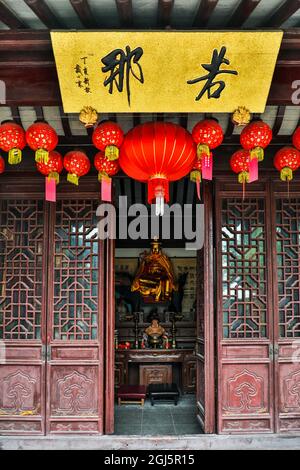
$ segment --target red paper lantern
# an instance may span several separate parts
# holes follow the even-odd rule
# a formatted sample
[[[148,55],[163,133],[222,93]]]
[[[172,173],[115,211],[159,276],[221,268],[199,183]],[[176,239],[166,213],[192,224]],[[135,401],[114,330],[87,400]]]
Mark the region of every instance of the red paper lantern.
[[[300,125],[295,131],[293,135],[292,141],[295,148],[296,147],[299,151],[300,149]]]
[[[59,174],[63,170],[64,166],[63,163],[63,159],[60,153],[56,151],[50,151],[48,157],[48,161],[47,163],[39,162],[36,163],[37,168],[40,173],[46,176],[50,179],[54,179],[57,185],[59,182]]]
[[[195,125],[192,131],[192,136],[197,145],[197,153],[198,159],[203,159],[203,162],[201,172],[204,179],[212,179],[212,167],[213,163],[211,149],[218,147],[222,143],[223,139],[223,131],[221,127],[216,120],[212,119],[207,119],[200,122]]]
[[[275,154],[274,161],[274,165],[277,170],[280,171],[280,177],[282,181],[289,181],[293,179],[293,171],[297,170],[300,166],[300,152],[296,148],[287,146],[282,148]]]
[[[22,127],[14,122],[3,122],[0,127],[0,148],[8,153],[8,164],[17,164],[21,162],[22,156],[22,151],[26,145],[25,132]]]
[[[183,177],[191,171],[196,157],[196,147],[190,134],[183,128],[176,124],[165,122],[151,122],[139,125],[129,131],[125,137],[121,148],[120,157],[120,165],[123,171],[129,176],[139,181],[148,183],[148,202],[152,203],[155,198],[156,201],[156,211],[157,215],[162,214],[164,201],[169,202],[169,181],[174,181]]]
[[[85,153],[79,150],[74,150],[68,152],[64,157],[64,168],[68,171],[67,180],[73,184],[78,185],[79,181],[79,177],[86,175],[90,169],[90,163],[89,159]]]
[[[121,128],[114,122],[106,121],[98,125],[94,131],[92,137],[92,141],[95,147],[100,150],[105,152],[105,156],[110,160],[115,160],[119,158],[119,149],[122,144],[124,138],[124,134]]]
[[[35,158],[36,162],[40,162],[47,163],[48,156],[50,151],[54,150],[58,143],[58,137],[56,132],[48,123],[44,122],[36,122],[27,129],[26,134],[26,139],[27,143],[31,149],[35,151]]]
[[[255,157],[258,161],[262,161],[264,158],[264,149],[268,146],[272,139],[272,130],[269,125],[262,121],[253,121],[246,126],[242,131],[240,137],[240,142],[243,148],[250,151],[250,155],[251,159]]]
[[[5,170],[5,162],[4,158],[0,155],[0,174],[2,174]]]
[[[250,158],[250,154],[249,150],[241,149],[237,151],[231,156],[230,163],[231,169],[236,173],[238,174],[238,182],[243,184],[247,182],[249,182],[249,170]]]

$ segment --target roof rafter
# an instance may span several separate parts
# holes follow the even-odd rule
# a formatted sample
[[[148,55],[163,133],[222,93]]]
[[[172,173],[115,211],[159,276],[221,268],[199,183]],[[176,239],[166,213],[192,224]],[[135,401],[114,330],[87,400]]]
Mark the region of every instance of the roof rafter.
[[[200,0],[200,3],[196,14],[194,19],[193,26],[199,28],[204,28],[207,24],[214,10],[217,5],[219,0]]]
[[[92,29],[97,28],[98,26],[94,16],[91,11],[90,6],[88,2],[88,0],[69,0],[73,8],[80,20],[82,24],[85,28]]]
[[[27,28],[27,26],[23,21],[19,19],[15,13],[11,10],[1,1],[0,2],[0,18],[3,23],[7,26],[13,29],[16,29]]]
[[[127,27],[131,27],[133,24],[132,0],[115,0],[119,17],[121,26],[126,28]]]
[[[24,0],[24,1],[30,8],[45,26],[50,29],[63,28],[64,26],[61,22],[52,11],[44,0]]]
[[[275,12],[263,26],[275,27],[279,27],[295,13],[300,7],[300,0],[286,0]]]
[[[262,0],[241,0],[239,4],[233,13],[226,26],[229,27],[239,27],[243,25],[260,2]]]
[[[170,27],[171,25],[171,16],[174,4],[174,0],[159,0],[158,5],[158,22],[159,26],[166,28]]]

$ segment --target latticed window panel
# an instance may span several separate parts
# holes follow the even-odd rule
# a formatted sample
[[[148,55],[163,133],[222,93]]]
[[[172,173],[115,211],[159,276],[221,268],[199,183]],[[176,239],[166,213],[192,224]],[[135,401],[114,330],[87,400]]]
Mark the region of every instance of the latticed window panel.
[[[73,200],[71,201],[58,201],[56,205],[56,215],[54,249],[54,291],[53,314],[53,338],[59,340],[91,340],[97,338],[98,324],[98,269],[99,261],[98,257],[99,243],[97,236],[97,224],[96,211],[98,203],[92,200]]]
[[[0,332],[0,339],[9,340],[37,340],[41,338],[42,303],[44,241],[44,222],[43,201],[31,201],[27,199],[21,200],[5,200],[0,203]]]
[[[267,281],[266,258],[265,225],[265,204],[262,198],[251,198],[243,200],[236,198],[222,200],[222,212],[221,216],[222,226],[221,244],[222,256],[222,294],[223,316],[223,338],[233,339],[267,338]]]
[[[280,338],[291,338],[300,337],[300,286],[299,282],[300,274],[300,199],[280,199],[276,200],[276,243],[277,261],[278,283],[279,332]]]

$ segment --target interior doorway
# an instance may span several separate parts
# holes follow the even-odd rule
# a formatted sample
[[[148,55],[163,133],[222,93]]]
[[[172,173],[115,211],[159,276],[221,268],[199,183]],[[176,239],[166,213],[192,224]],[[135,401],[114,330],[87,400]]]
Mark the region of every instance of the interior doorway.
[[[163,242],[162,249],[174,267],[174,272],[179,285],[178,295],[181,301],[174,309],[174,303],[147,303],[142,300],[135,304],[137,298],[131,295],[131,286],[141,260],[141,255],[145,250],[150,251],[151,239],[137,242],[135,247],[132,242],[125,247],[117,243],[114,255],[115,287],[115,303],[113,352],[115,373],[113,381],[114,399],[106,408],[110,429],[106,428],[106,432],[118,434],[157,435],[170,435],[197,434],[214,432],[215,426],[214,403],[214,373],[213,350],[214,342],[212,288],[207,280],[212,278],[212,252],[208,249],[187,252],[179,241]],[[178,387],[179,399],[176,406],[172,396],[165,401],[162,396],[152,404],[148,386],[155,384],[174,384]],[[157,319],[159,324],[166,332],[164,343],[157,347],[145,344],[146,337],[145,332],[150,325],[153,318]],[[205,212],[205,240],[207,241],[212,228],[209,211],[210,193],[205,186],[202,199],[207,201]],[[136,389],[128,401],[122,397],[118,399],[120,389],[124,391],[124,386],[146,386],[145,398],[140,396]],[[205,332],[210,336],[205,341]]]

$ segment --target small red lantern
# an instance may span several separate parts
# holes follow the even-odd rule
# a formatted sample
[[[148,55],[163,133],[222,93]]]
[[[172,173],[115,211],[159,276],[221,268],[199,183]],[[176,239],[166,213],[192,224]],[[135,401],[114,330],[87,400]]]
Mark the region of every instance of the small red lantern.
[[[110,121],[106,121],[99,124],[94,131],[92,135],[92,141],[95,147],[100,150],[105,152],[105,156],[110,160],[115,160],[119,158],[119,149],[123,142],[124,134],[121,128],[114,122]]]
[[[169,181],[175,181],[187,175],[192,169],[196,155],[196,150],[195,145],[191,136],[185,129],[178,125],[168,122],[150,122],[136,126],[126,134],[121,148],[120,157],[120,165],[123,171],[129,176],[139,181],[148,183],[148,202],[151,204],[155,199],[156,203],[156,215],[162,215],[164,210],[164,201],[169,202]]]
[[[299,151],[300,149],[300,125],[295,131],[293,135],[292,142],[295,148],[296,147]]]
[[[2,174],[5,170],[5,162],[4,158],[0,155],[0,174]]]
[[[41,174],[45,175],[45,199],[48,201],[56,202],[56,186],[59,182],[59,174],[63,169],[63,159],[60,153],[56,151],[50,151],[48,157],[48,163],[38,162],[36,164],[38,170]]]
[[[98,179],[101,184],[101,199],[105,201],[111,201],[111,183],[112,181],[110,177],[118,173],[120,166],[118,160],[111,161],[105,156],[104,152],[99,151],[95,156],[94,161],[94,165],[98,172]]]
[[[223,131],[221,127],[216,120],[212,119],[207,119],[200,122],[195,125],[192,131],[192,136],[197,145],[197,153],[198,159],[203,159],[202,170],[201,170],[203,178],[211,180],[212,178],[212,171],[213,163],[212,154],[209,150],[216,148],[222,143],[223,139]]]
[[[48,161],[47,163],[39,162],[36,163],[37,168],[40,173],[46,176],[50,179],[54,179],[57,185],[59,182],[59,174],[63,169],[64,168],[63,163],[63,159],[60,153],[56,151],[50,151],[48,157]]]
[[[90,169],[90,161],[86,154],[79,150],[74,150],[68,152],[64,157],[64,161],[63,161],[65,169],[68,171],[67,180],[73,184],[78,185],[79,181],[79,177],[86,175]]]
[[[274,165],[277,170],[280,171],[280,177],[282,181],[291,181],[293,178],[293,171],[296,171],[300,166],[300,152],[293,147],[286,146],[282,148],[275,154],[274,161]]]
[[[242,131],[240,137],[240,142],[243,148],[250,151],[250,159],[256,158],[258,161],[262,161],[264,158],[264,150],[270,143],[272,139],[272,130],[269,125],[262,121],[253,121],[246,126]]]
[[[57,146],[58,142],[58,137],[56,132],[48,123],[44,122],[39,122],[37,121],[28,128],[26,132],[26,139],[27,143],[31,149],[35,151],[35,158],[36,162],[47,163],[49,152],[53,150]]]
[[[231,169],[236,173],[238,174],[238,182],[243,184],[249,182],[249,170],[250,158],[250,154],[249,150],[241,149],[237,151],[231,156],[230,163]]]
[[[0,127],[0,148],[8,153],[8,164],[17,164],[21,162],[22,158],[22,151],[26,145],[25,132],[21,126],[12,121],[2,123]]]

